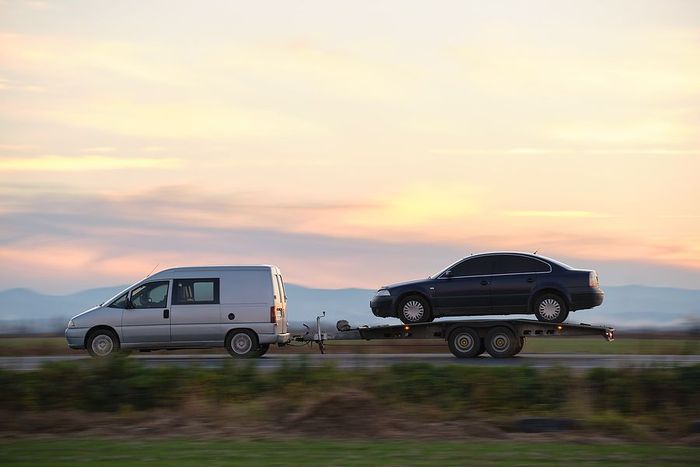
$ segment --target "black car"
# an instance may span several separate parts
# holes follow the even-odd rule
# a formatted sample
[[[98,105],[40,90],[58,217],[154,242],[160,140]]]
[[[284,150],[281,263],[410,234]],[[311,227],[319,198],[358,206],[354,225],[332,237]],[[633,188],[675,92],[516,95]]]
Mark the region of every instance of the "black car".
[[[552,259],[536,255],[514,252],[494,252],[473,255],[458,261],[444,270],[426,279],[400,283],[381,287],[369,303],[373,314],[379,317],[397,317],[405,323],[429,322],[436,318],[446,316],[500,315],[507,314],[534,314],[539,321],[559,323],[566,319],[570,311],[592,308],[601,304],[604,297],[595,271],[578,270]]]

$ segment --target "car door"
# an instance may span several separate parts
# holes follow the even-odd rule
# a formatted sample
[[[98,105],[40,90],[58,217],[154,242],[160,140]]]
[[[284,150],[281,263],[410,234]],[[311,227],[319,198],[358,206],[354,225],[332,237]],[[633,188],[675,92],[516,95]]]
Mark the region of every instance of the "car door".
[[[193,344],[222,343],[224,339],[224,332],[221,326],[220,293],[220,278],[197,278],[195,279],[173,279],[173,285],[171,311],[171,340],[173,344]]]
[[[146,346],[157,345],[166,345],[170,343],[170,333],[169,292],[170,281],[160,281],[145,282],[129,291],[129,301],[122,313],[122,343]]]
[[[478,256],[472,258],[468,258],[454,266],[449,270],[444,272],[434,281],[432,293],[432,301],[437,314],[444,315],[487,314],[491,312],[490,292],[491,274],[491,256]]]
[[[493,273],[491,291],[491,301],[494,314],[521,313],[528,313],[529,299],[538,282],[542,278],[542,274],[551,271],[551,267],[545,262],[537,259],[519,255],[504,255],[494,255],[493,264]]]

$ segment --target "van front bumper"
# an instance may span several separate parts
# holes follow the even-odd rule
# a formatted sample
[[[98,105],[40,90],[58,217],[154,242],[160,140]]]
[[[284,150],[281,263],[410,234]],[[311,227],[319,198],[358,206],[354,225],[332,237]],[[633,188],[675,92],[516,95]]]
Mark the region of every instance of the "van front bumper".
[[[87,330],[86,328],[66,328],[65,333],[65,337],[67,341],[69,348],[74,349],[85,349],[85,337]]]

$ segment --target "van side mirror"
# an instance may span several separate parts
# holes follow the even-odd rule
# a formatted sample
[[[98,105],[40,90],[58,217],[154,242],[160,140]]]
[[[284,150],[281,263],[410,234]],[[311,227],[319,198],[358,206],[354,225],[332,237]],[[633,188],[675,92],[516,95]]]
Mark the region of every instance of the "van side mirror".
[[[453,276],[453,272],[450,270],[448,270],[443,273],[443,277],[448,278],[454,277]]]
[[[126,309],[133,309],[134,307],[130,297],[127,296],[126,301],[126,306],[125,304]]]

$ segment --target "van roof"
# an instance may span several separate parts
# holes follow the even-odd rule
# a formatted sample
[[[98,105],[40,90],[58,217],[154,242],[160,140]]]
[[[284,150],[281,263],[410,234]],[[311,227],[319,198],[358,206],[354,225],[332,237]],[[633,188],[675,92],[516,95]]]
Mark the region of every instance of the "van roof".
[[[230,265],[208,266],[198,266],[176,267],[165,269],[152,274],[150,277],[170,272],[184,272],[228,270],[233,270],[248,269],[252,270],[257,269],[273,269],[280,270],[276,265],[264,265]]]

